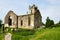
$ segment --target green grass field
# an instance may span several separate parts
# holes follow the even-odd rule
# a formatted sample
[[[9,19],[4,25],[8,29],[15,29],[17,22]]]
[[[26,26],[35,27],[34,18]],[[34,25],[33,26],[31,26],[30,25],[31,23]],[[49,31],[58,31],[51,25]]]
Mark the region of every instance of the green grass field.
[[[4,40],[4,34],[1,34],[0,32],[0,40]]]
[[[25,31],[14,33],[13,32],[12,40],[60,40],[60,27],[54,27],[56,28],[48,29],[50,28],[45,29],[41,29],[41,30],[36,29],[34,33],[33,31],[31,32],[26,32],[28,31],[23,32]],[[34,34],[31,34],[32,33]]]
[[[12,40],[60,40],[60,27],[56,27],[52,28],[48,28],[39,30],[41,29],[28,30],[30,29],[18,29],[21,31],[17,32],[11,32],[12,36]],[[4,34],[0,34],[0,40],[3,40],[4,38],[4,36],[3,38]]]
[[[36,31],[36,32],[33,37],[33,38],[30,39],[33,40],[60,40],[60,27],[56,28],[48,29],[43,29],[40,31],[41,30]]]

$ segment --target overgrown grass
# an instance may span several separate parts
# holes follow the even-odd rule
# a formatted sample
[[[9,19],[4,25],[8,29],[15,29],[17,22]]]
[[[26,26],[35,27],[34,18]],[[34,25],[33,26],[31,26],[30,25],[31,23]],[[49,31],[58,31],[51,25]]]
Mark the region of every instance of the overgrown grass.
[[[30,33],[33,31],[30,32],[28,31],[23,31],[15,33],[13,33],[12,40],[60,40],[60,27],[53,27],[55,28],[50,28],[52,29],[48,28],[39,30],[40,29],[35,29],[35,31],[32,35],[28,33]]]
[[[4,34],[3,33],[1,34],[0,32],[0,40],[4,40]]]
[[[29,40],[30,36],[34,35],[35,31],[32,29],[19,29],[19,31],[15,32],[12,33],[12,40]]]
[[[60,27],[53,27],[55,28],[51,28],[39,29],[18,29],[18,31],[11,31],[13,32],[7,31],[10,32],[12,35],[12,40],[60,40]],[[0,35],[0,40],[4,39],[3,38],[3,34],[0,34],[1,36]],[[10,29],[9,28],[9,30],[10,30]]]
[[[1,34],[1,27],[0,29],[0,40],[3,40],[4,36],[3,38],[3,34]]]
[[[49,29],[49,28],[36,31],[36,32],[33,37],[34,38],[29,39],[32,40],[60,40],[60,27],[54,27],[56,28]]]

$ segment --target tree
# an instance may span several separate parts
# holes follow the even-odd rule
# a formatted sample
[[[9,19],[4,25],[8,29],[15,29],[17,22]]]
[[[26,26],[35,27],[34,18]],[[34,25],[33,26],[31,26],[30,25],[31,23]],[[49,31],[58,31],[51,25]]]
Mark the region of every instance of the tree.
[[[60,24],[60,21],[57,23]]]
[[[45,26],[48,27],[50,26],[50,21],[49,17],[47,17]]]
[[[0,20],[0,29],[2,26],[2,20]]]
[[[60,20],[59,22],[55,24],[56,27],[60,27]]]
[[[43,23],[42,21],[42,25],[46,25]]]
[[[54,21],[52,20],[50,20],[51,25],[54,25]]]
[[[48,27],[52,27],[50,26],[54,25],[54,21],[49,19],[49,17],[47,17],[45,26]]]

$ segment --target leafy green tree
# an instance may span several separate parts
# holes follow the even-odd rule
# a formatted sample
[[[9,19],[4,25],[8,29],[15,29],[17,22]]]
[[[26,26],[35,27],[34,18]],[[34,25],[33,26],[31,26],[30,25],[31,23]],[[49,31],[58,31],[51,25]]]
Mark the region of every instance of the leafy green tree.
[[[43,23],[42,21],[42,25],[46,25]]]
[[[0,29],[2,26],[2,20],[0,20]]]
[[[50,20],[51,25],[54,25],[54,21],[52,20]]]
[[[48,27],[50,26],[50,23],[49,25],[50,21],[49,17],[47,17],[45,26]]]
[[[55,24],[56,27],[60,27],[60,20],[59,22]]]
[[[57,23],[60,24],[60,21]]]
[[[49,19],[49,17],[47,17],[45,26],[48,27],[52,27],[50,26],[54,25],[54,21]]]

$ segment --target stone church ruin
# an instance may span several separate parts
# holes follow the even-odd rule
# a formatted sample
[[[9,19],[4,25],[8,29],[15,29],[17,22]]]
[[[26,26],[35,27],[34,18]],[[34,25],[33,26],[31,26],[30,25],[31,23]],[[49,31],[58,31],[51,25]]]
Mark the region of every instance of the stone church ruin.
[[[41,27],[42,23],[42,17],[40,12],[37,6],[33,5],[31,6],[29,6],[29,10],[27,14],[25,15],[19,15],[21,16],[16,15],[13,11],[10,10],[5,17],[4,22],[4,27],[19,28],[37,28]]]

